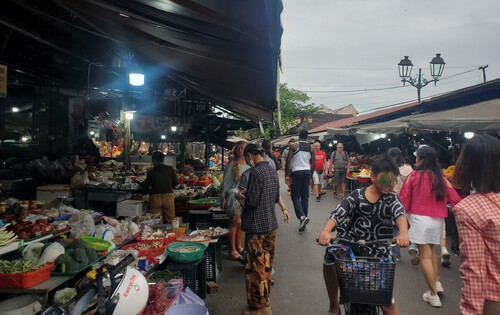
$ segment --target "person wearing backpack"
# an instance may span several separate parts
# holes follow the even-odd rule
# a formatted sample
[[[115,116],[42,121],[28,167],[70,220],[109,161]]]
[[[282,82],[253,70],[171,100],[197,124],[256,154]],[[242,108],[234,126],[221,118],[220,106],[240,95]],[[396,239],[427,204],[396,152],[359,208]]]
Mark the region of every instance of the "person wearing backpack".
[[[343,143],[338,143],[336,151],[333,152],[330,158],[329,174],[333,174],[334,180],[334,185],[333,189],[335,198],[339,196],[342,198],[345,196],[346,192],[347,172],[350,167],[350,162],[349,157],[347,152],[343,150],[344,148]]]

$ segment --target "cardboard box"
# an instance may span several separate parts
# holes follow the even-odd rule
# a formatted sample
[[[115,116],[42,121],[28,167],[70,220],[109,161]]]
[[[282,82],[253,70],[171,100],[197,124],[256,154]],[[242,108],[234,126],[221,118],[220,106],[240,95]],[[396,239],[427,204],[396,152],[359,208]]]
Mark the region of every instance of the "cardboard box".
[[[146,209],[145,208],[145,204],[143,201],[139,200],[125,200],[123,201],[117,202],[117,206],[116,215],[118,217],[122,216],[127,217],[131,217],[140,216],[144,214]]]

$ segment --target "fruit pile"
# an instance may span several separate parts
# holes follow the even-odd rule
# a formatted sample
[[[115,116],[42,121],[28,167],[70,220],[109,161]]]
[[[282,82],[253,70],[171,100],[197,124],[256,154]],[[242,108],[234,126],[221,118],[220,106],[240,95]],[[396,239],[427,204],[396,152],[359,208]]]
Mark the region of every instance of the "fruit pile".
[[[455,165],[450,165],[448,168],[444,169],[441,170],[443,175],[447,178],[449,179],[453,178],[454,175]]]

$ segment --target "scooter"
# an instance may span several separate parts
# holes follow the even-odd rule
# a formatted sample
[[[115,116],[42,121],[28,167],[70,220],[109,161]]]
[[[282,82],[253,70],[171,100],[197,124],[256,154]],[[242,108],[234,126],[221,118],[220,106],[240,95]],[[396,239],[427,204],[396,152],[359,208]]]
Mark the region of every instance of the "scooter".
[[[132,255],[128,255],[115,266],[105,265],[95,270],[95,280],[88,277],[83,278],[76,286],[77,292],[77,296],[67,303],[64,307],[52,306],[36,314],[39,315],[80,315],[84,313],[88,310],[96,315],[133,315],[138,314],[146,307],[149,296],[149,287],[145,276],[138,270],[127,266],[135,260]],[[88,306],[97,295],[97,304]]]

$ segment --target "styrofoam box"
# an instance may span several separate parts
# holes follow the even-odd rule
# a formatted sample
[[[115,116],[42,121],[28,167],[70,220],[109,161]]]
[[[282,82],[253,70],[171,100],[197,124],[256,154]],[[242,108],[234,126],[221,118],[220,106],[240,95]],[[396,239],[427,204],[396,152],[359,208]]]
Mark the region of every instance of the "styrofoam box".
[[[144,207],[145,205],[143,201],[139,200],[125,200],[117,203],[117,207],[116,216],[122,216],[131,217],[143,215],[145,211]]]
[[[58,198],[59,197],[72,197],[71,185],[53,184],[52,185],[48,185],[38,186],[37,189],[37,200],[42,201],[48,203]]]

